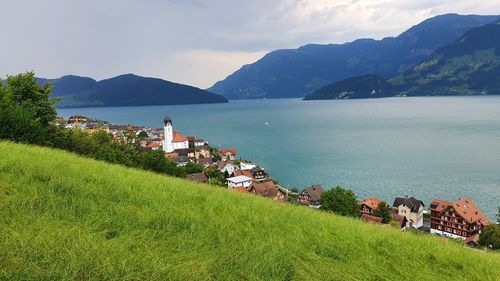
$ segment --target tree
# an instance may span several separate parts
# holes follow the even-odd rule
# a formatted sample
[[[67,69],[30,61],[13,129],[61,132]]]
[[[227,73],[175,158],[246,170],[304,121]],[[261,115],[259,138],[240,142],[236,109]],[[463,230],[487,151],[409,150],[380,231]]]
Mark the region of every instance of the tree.
[[[142,130],[143,131],[140,131],[137,137],[142,140],[143,139],[145,139],[149,137],[146,131]]]
[[[497,217],[497,223],[499,223],[500,225],[500,207],[498,207],[497,210],[498,210]]]
[[[496,250],[500,250],[500,225],[496,224],[492,224],[494,225],[485,226],[487,227],[483,228],[480,235],[479,244],[481,246]]]
[[[321,197],[321,209],[334,212],[334,213],[345,216],[356,217],[359,215],[359,209],[356,197],[352,190],[346,189],[338,186],[323,193]]]
[[[386,224],[390,222],[391,218],[391,207],[385,202],[383,201],[379,203],[378,208],[379,209],[374,210],[373,215],[378,217],[382,218],[382,223],[384,223]]]

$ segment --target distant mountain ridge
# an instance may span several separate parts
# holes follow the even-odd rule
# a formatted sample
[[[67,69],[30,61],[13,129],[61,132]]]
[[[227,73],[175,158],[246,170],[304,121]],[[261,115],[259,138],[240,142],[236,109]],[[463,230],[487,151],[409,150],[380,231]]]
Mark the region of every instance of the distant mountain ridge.
[[[375,98],[397,96],[431,96],[462,95],[500,95],[500,20],[498,22],[474,28],[468,31],[456,41],[439,49],[428,59],[422,62],[410,70],[387,81],[383,79],[369,79],[365,76],[354,77],[325,86],[305,98],[305,100],[358,98]]]
[[[381,40],[361,39],[343,44],[318,45],[314,44],[306,45],[297,49],[279,50],[269,53],[255,63],[246,65],[223,80],[216,83],[208,91],[223,95],[229,99],[282,98],[303,97],[317,90],[323,86],[352,77],[361,75],[376,74],[384,78],[390,78],[405,72],[426,59],[436,50],[455,41],[467,31],[472,28],[492,23],[500,19],[500,16],[486,16],[447,14],[428,19],[419,24],[412,27],[397,37],[389,37]]]
[[[156,78],[151,78],[143,77],[132,74],[126,74],[99,81],[90,78],[71,75],[63,76],[57,79],[52,79],[36,78],[40,84],[52,83],[54,86],[53,93],[53,97],[60,98],[60,102],[56,105],[59,107],[91,107],[114,106],[129,106],[162,105],[197,104],[208,103],[224,103],[229,102],[223,97],[195,87],[176,83]]]

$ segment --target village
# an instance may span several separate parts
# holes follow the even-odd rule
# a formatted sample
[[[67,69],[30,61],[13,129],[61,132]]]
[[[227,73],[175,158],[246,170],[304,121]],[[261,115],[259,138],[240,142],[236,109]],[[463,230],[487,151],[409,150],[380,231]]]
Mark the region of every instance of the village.
[[[203,172],[185,175],[187,179],[198,183],[215,184],[236,192],[265,197],[281,203],[298,204],[321,210],[321,199],[326,190],[320,185],[313,185],[300,191],[283,187],[268,174],[265,169],[256,164],[238,157],[237,148],[225,148],[217,149],[212,147],[203,139],[193,136],[185,136],[181,132],[174,130],[173,121],[168,115],[163,119],[163,128],[150,128],[128,125],[117,125],[81,116],[72,116],[68,119],[58,118],[57,123],[68,128],[79,128],[91,133],[98,130],[108,131],[116,139],[126,138],[127,134],[132,133],[136,135],[142,149],[146,151],[161,151],[165,152],[165,157],[175,162],[177,166],[185,166],[189,163],[195,163],[202,168]],[[407,195],[395,198],[391,206],[375,196],[358,201],[359,218],[367,223],[386,224],[398,228],[402,231],[415,231],[438,235],[444,238],[457,239],[466,245],[474,247],[478,246],[479,237],[483,228],[493,223],[480,210],[471,198],[460,198],[454,202],[450,202],[438,199],[433,199],[428,206],[422,201]],[[386,215],[382,215],[382,209],[386,209]]]

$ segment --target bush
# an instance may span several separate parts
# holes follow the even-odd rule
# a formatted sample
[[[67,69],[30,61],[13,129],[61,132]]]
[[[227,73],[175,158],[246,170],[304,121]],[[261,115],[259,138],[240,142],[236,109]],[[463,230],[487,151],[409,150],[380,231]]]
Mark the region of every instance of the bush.
[[[485,227],[482,231],[480,235],[479,245],[485,247],[496,250],[500,250],[500,225],[496,224],[492,225],[490,225]]]
[[[345,216],[356,217],[359,215],[359,209],[356,197],[352,190],[346,189],[338,186],[325,192],[324,192],[321,198],[321,209],[334,212],[334,213]]]

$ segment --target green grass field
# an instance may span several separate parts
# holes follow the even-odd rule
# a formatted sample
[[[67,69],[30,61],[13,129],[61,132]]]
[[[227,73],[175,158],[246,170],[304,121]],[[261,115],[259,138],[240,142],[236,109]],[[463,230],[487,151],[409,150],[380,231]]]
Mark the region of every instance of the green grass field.
[[[337,216],[304,207],[281,204],[262,198],[236,193],[220,188],[191,183],[187,181],[82,158],[69,153],[43,148],[0,142],[0,280],[208,280],[430,280],[500,280],[500,255],[467,248],[452,242],[444,242],[430,235],[420,236],[400,232],[392,228],[367,224],[357,220]]]

